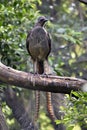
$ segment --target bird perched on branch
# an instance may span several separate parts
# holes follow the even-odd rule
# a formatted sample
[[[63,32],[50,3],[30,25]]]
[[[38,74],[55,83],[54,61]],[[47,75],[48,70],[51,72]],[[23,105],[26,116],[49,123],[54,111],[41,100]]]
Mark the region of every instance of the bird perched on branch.
[[[51,50],[51,40],[49,34],[45,29],[44,26],[45,22],[49,21],[43,16],[41,17],[39,17],[37,21],[37,22],[34,27],[28,34],[26,41],[26,46],[29,53],[32,58],[34,66],[34,73],[38,73],[40,74],[47,73],[47,71],[46,64],[48,68],[48,56]]]
[[[27,50],[31,57],[33,61],[34,71],[34,73],[39,74],[48,74],[50,73],[50,69],[48,63],[48,55],[50,54],[51,48],[51,40],[49,34],[44,27],[44,25],[48,20],[43,16],[41,17],[39,17],[35,25],[32,30],[31,29],[27,36],[26,43]],[[35,119],[36,118],[38,117],[40,97],[40,92],[38,91],[36,91],[36,115]],[[47,98],[49,100],[48,103],[51,101],[51,99]],[[50,107],[49,104],[48,105],[48,107]],[[49,95],[48,97],[50,97]]]

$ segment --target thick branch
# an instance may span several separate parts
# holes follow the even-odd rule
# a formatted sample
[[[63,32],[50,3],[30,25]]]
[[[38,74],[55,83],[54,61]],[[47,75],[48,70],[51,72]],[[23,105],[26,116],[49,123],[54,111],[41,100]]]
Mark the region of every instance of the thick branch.
[[[37,75],[33,75],[33,74],[20,71],[16,70],[6,66],[1,63],[0,64],[0,81],[2,81],[4,83],[12,85],[18,86],[22,88],[25,88],[35,90],[47,91],[57,93],[70,93],[72,89],[73,90],[76,91],[81,90],[82,90],[82,91],[87,89],[87,80],[80,79],[68,77],[52,76],[53,75],[46,77],[48,76]]]
[[[78,0],[81,2],[85,4],[87,4],[87,0]]]

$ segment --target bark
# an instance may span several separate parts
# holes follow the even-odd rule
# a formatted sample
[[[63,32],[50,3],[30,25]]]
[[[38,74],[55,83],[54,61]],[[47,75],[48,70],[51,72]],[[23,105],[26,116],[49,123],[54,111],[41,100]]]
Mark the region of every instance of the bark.
[[[87,4],[87,0],[79,0],[79,2],[86,4]]]
[[[83,91],[87,91],[87,80],[80,79],[71,77],[64,77],[56,76],[48,75],[50,76],[44,75],[37,75],[36,73],[36,75],[29,73],[24,72],[16,70],[6,66],[1,63],[0,64],[0,81],[7,84],[18,86],[22,88],[32,89],[33,90],[37,90],[49,92],[60,93],[70,93],[72,89],[73,90],[76,91],[80,90]]]

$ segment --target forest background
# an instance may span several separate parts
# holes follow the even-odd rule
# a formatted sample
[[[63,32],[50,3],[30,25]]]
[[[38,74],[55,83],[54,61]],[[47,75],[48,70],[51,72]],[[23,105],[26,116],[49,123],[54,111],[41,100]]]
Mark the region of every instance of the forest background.
[[[30,57],[26,49],[26,39],[27,33],[34,25],[38,17],[43,15],[47,17],[49,20],[45,27],[50,34],[51,35],[52,43],[52,48],[51,53],[49,57],[49,63],[50,65],[57,74],[57,75],[62,76],[76,77],[78,78],[87,79],[87,5],[84,4],[78,1],[74,0],[69,1],[69,0],[63,1],[65,0],[31,0],[1,0],[0,3],[0,61],[6,65],[21,71],[32,72],[32,62]],[[67,129],[71,130],[76,128],[76,129],[80,130],[83,125],[87,127],[87,105],[86,107],[87,101],[87,95],[86,93],[78,92],[73,92],[69,95],[66,95],[66,97],[64,101],[66,100],[66,107],[61,106],[60,112],[61,111],[65,113],[64,119],[63,117],[62,121],[58,120],[57,123],[64,123]],[[0,83],[0,98],[2,106],[2,110],[5,115],[7,124],[8,124],[9,128],[9,130],[16,130],[20,129],[20,125],[18,123],[15,119],[11,109],[7,102],[5,92],[6,87],[9,88],[9,85],[6,85],[2,83]],[[32,118],[33,114],[34,108],[30,107],[34,104],[34,94],[29,89],[28,91],[24,89],[18,88],[14,86],[12,86],[12,87],[18,98],[22,97],[22,99],[24,102],[27,112],[29,109],[29,114],[31,113],[30,117]],[[49,118],[47,117],[46,112],[46,107],[43,102],[41,105],[40,116],[40,130],[52,130],[54,129]],[[45,97],[43,93],[41,97],[44,101],[45,103]],[[79,98],[72,97],[72,94],[77,97]],[[56,106],[57,105],[55,101],[54,102],[54,106]],[[57,99],[57,95],[53,96]],[[31,111],[30,113],[30,109],[32,109]]]

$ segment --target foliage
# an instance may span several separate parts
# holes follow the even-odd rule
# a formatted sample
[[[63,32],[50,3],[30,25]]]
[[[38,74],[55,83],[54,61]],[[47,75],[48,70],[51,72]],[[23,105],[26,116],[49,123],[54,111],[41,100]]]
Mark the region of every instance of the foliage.
[[[36,10],[36,3],[40,1],[34,0],[35,1],[24,0],[10,0],[12,1],[6,0],[2,0],[0,3],[0,61],[7,65],[8,65],[14,68],[22,70],[26,70],[27,72],[27,60],[29,56],[27,58],[26,43],[25,45],[26,41],[27,31],[31,29],[31,26],[33,26],[34,22],[38,16],[40,11]],[[5,114],[7,120],[8,126],[9,124],[9,129],[14,130],[12,129],[18,130],[19,128],[16,121],[15,121],[13,116],[11,110],[7,111],[8,109],[6,108],[8,108],[5,102],[5,106],[3,101],[3,103],[3,111]],[[11,87],[15,88],[15,92],[20,93],[24,92],[20,89],[13,86]],[[4,84],[0,84],[0,87],[4,86],[7,87]],[[29,96],[29,92],[28,90],[28,94]],[[27,100],[29,98],[28,96]],[[32,23],[31,21],[32,19]]]
[[[63,123],[67,126],[67,130],[72,130],[75,126],[75,125],[79,124],[79,126],[84,126],[84,128],[87,127],[87,95],[86,93],[78,92],[74,92],[72,91],[70,96],[68,95],[66,96],[67,100],[66,101],[65,100],[66,104],[65,106],[67,107],[61,107],[61,112],[62,110],[65,114],[64,118],[61,120],[57,120],[56,122],[57,124],[62,123]]]
[[[3,1],[0,5],[0,26],[1,24],[0,31],[0,53],[1,61],[8,65],[12,66],[12,67],[21,69],[24,68],[24,64],[23,63],[26,56],[25,46],[25,42],[26,36],[28,29],[30,29],[31,25],[29,25],[34,23],[32,22],[31,24],[30,21],[31,20],[33,21],[38,15],[38,11],[36,11],[36,9],[35,2],[31,1],[31,5],[29,1],[23,0],[22,1],[18,0],[14,0],[12,1],[8,1],[6,5]],[[20,65],[20,67],[18,67],[18,65],[19,63]],[[21,62],[23,64],[20,64]]]
[[[31,29],[33,26],[38,16],[43,15],[47,16],[50,20],[46,26],[47,29],[50,33],[52,38],[52,50],[51,54],[49,58],[49,62],[50,64],[57,73],[59,75],[74,76],[87,79],[87,22],[86,24],[87,19],[86,6],[83,4],[79,4],[78,1],[72,2],[74,1],[65,0],[67,1],[61,0],[45,0],[47,1],[41,0],[1,0],[0,3],[0,58],[1,62],[14,68],[26,71],[31,71],[32,65],[30,61],[29,59],[28,61],[28,54],[26,50],[26,44],[25,46],[26,41],[27,31]],[[86,108],[86,100],[87,94],[72,92],[70,96],[67,95],[66,104],[66,108],[62,107],[62,111],[66,112],[65,113],[65,116],[62,122],[66,124],[66,126],[70,129],[76,125],[84,125],[87,123],[86,118],[87,111]],[[12,130],[13,123],[15,123],[14,119],[10,110],[9,111],[5,111],[7,108],[6,103],[3,107],[3,110],[7,118],[7,121],[9,125],[11,130]],[[43,125],[43,130],[48,125],[47,129],[51,129],[50,122],[48,118],[41,112],[40,116],[41,120],[41,124]],[[16,88],[17,94],[21,92],[25,95],[25,100],[29,101],[29,95],[31,101],[31,94],[27,91],[19,89]],[[77,97],[77,98],[73,97],[72,98],[72,94]],[[44,124],[44,120],[47,120],[46,124]],[[0,84],[1,87],[5,85],[1,84]],[[57,121],[57,123],[61,122],[61,121]],[[14,129],[18,129],[20,127],[18,127]]]
[[[45,130],[43,129],[48,130],[50,130],[48,129],[53,130],[53,126],[49,124],[51,124],[51,121],[50,120],[43,111],[41,111],[40,117],[39,121],[40,120],[41,127],[40,130]]]

